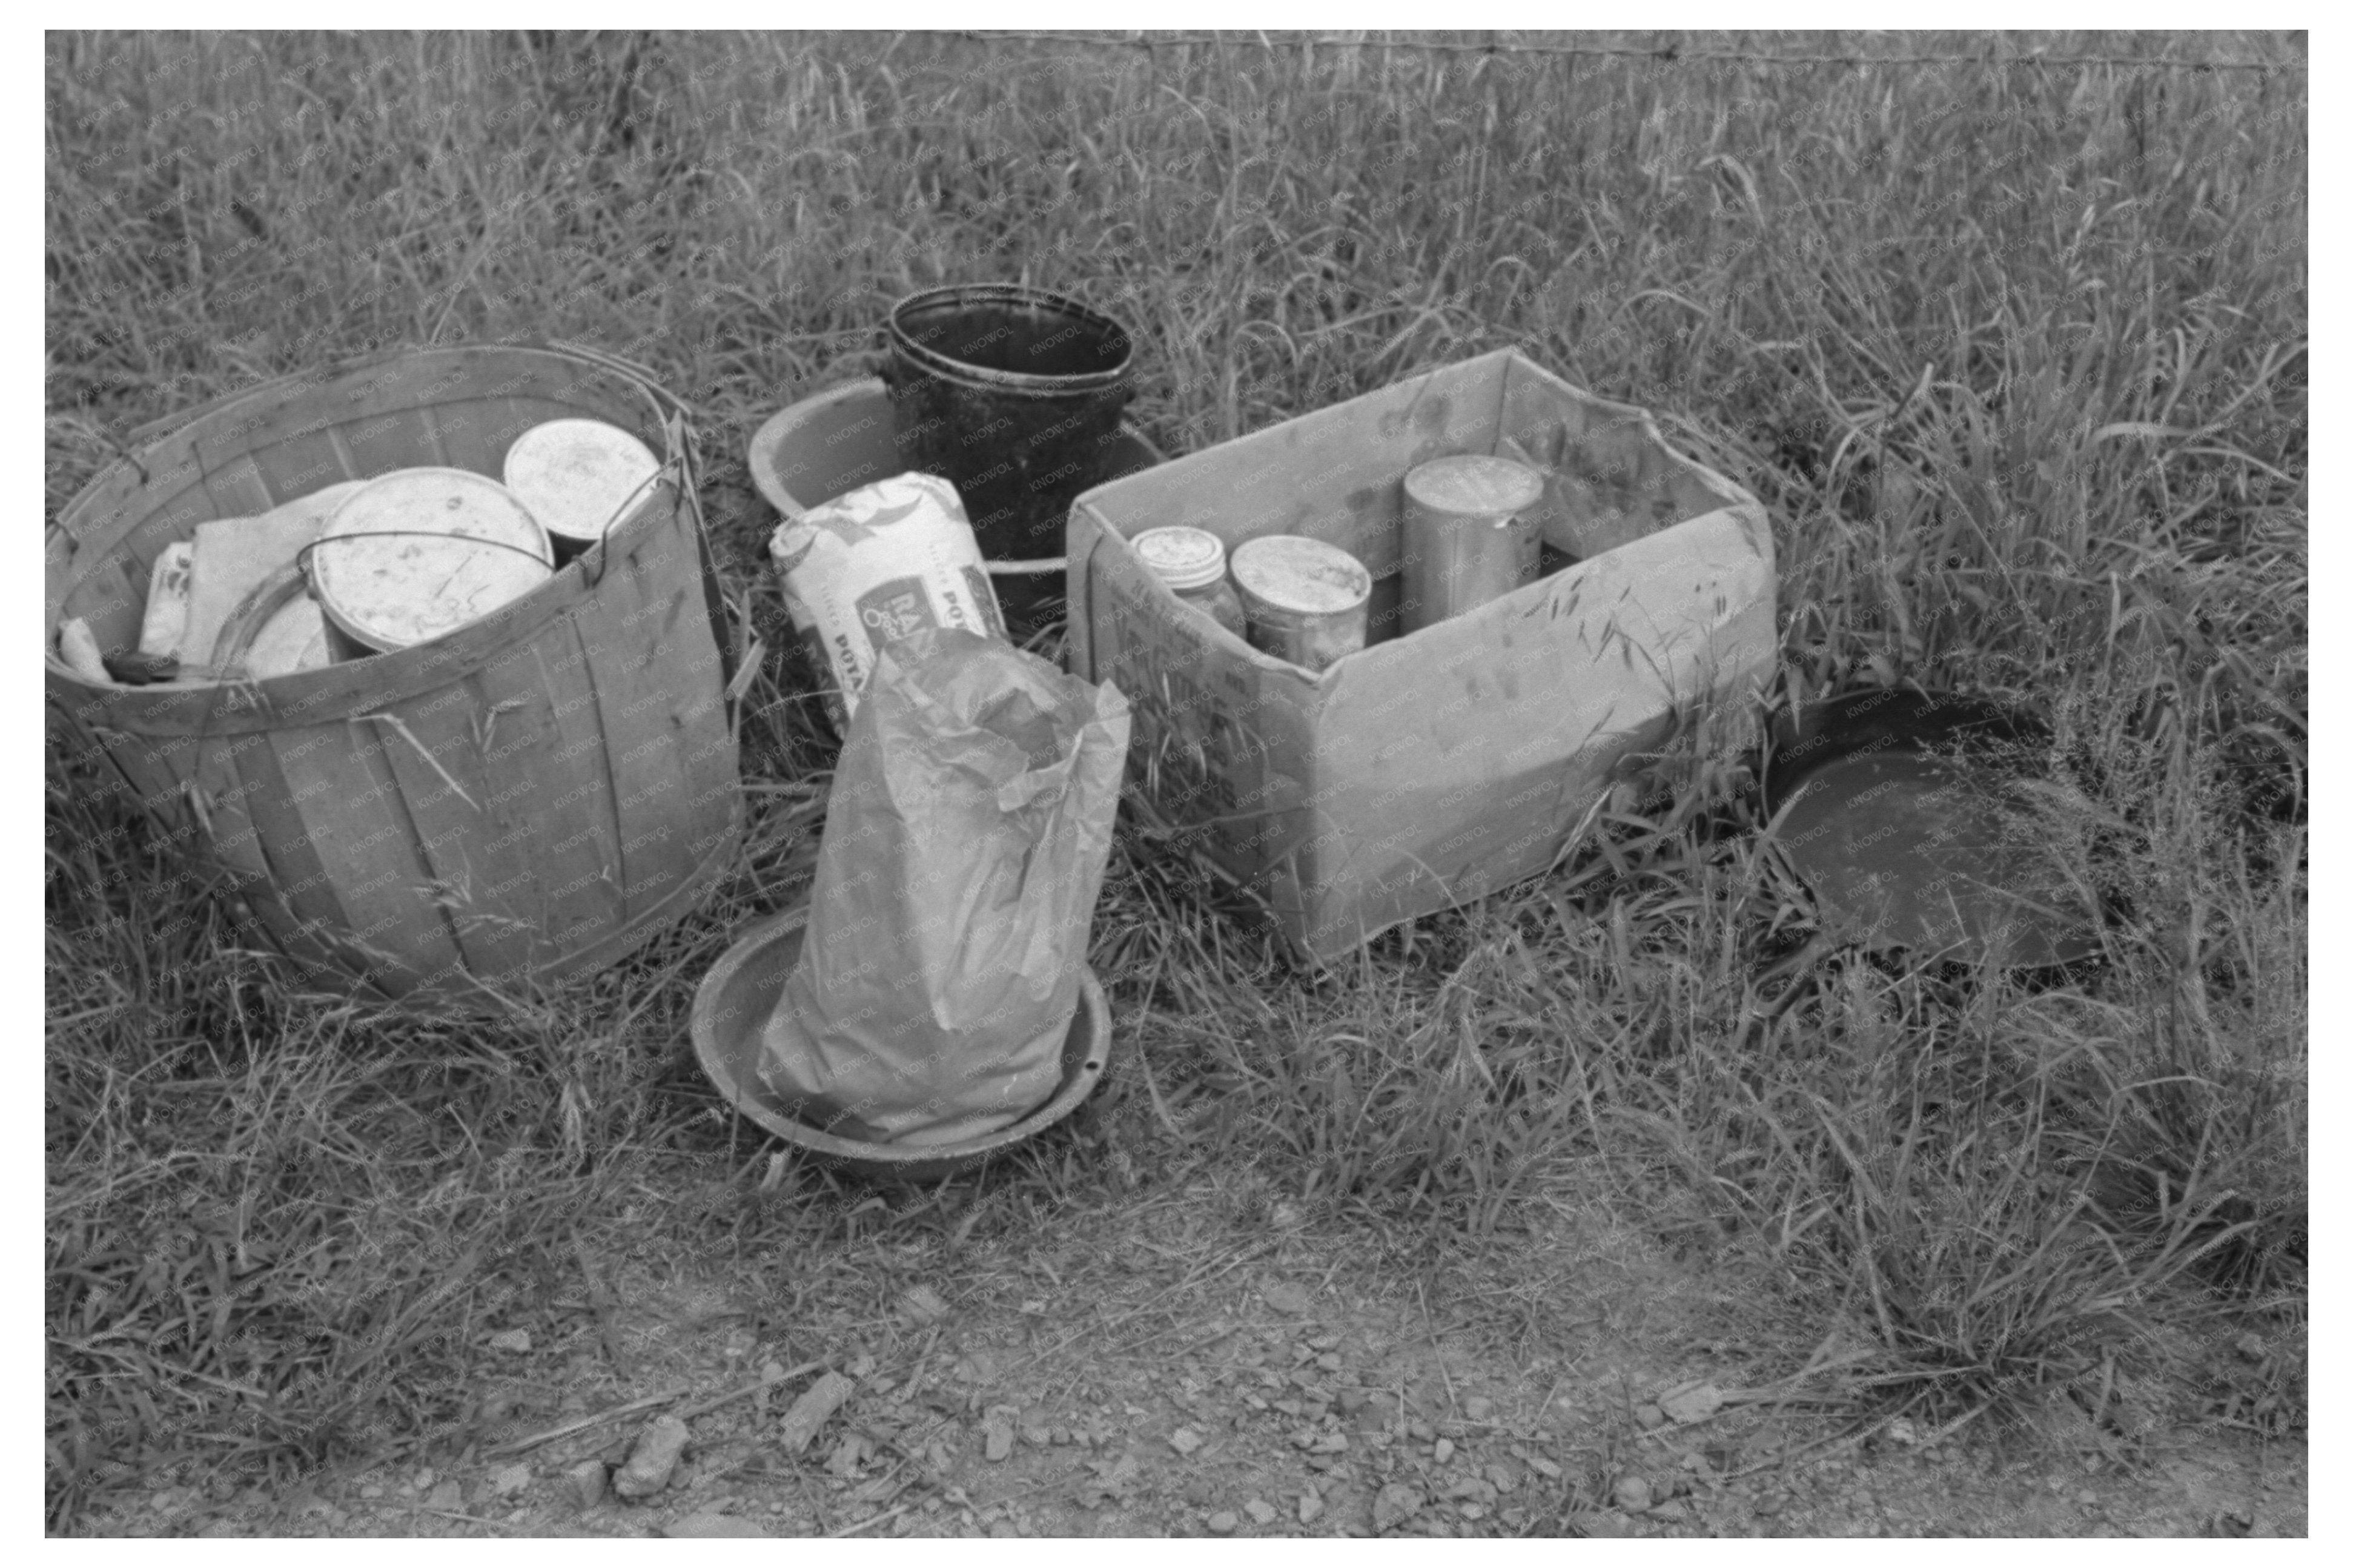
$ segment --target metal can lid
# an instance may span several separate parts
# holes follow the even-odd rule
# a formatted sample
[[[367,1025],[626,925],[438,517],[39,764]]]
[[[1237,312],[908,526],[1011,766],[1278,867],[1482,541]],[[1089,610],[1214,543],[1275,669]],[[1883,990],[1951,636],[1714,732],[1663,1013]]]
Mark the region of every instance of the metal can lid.
[[[310,550],[310,577],[323,613],[352,637],[384,652],[408,647],[446,634],[529,592],[553,575],[548,536],[528,510],[499,482],[464,469],[422,468],[396,470],[370,481],[343,502]]]
[[[1222,540],[1206,530],[1173,525],[1148,530],[1133,537],[1131,545],[1152,571],[1174,591],[1183,592],[1211,585],[1224,577],[1226,552]]]
[[[1236,584],[1266,605],[1297,614],[1324,615],[1350,611],[1368,600],[1372,578],[1364,565],[1344,549],[1300,535],[1270,535],[1250,541],[1234,549],[1231,568]]]
[[[512,446],[501,467],[504,484],[546,530],[568,540],[594,542],[649,488],[648,481],[659,472],[659,463],[647,447],[630,433],[599,420],[566,418],[544,422],[524,432]]]
[[[1493,518],[1512,516],[1537,504],[1543,494],[1543,479],[1534,468],[1509,458],[1481,455],[1462,455],[1434,459],[1418,466],[1406,474],[1405,486],[1408,497],[1430,510],[1449,514]]]

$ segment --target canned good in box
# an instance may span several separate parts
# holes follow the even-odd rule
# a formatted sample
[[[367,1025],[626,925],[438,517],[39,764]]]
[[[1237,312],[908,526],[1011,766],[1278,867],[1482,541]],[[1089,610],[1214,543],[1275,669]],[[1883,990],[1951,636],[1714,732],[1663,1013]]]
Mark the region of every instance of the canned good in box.
[[[1140,532],[1130,542],[1152,572],[1183,601],[1199,608],[1238,637],[1247,637],[1247,618],[1238,594],[1226,580],[1227,554],[1221,539],[1206,530],[1182,526],[1170,526]]]
[[[1404,479],[1403,590],[1401,606],[1407,633],[1441,622],[1514,592],[1538,576],[1542,539],[1538,505],[1544,494],[1543,479],[1531,468],[1505,458],[1464,454],[1439,458],[1414,467]]]
[[[1365,647],[1372,578],[1363,564],[1343,549],[1299,535],[1270,535],[1244,542],[1232,553],[1232,577],[1247,616],[1249,642],[1255,647],[1314,672]]]

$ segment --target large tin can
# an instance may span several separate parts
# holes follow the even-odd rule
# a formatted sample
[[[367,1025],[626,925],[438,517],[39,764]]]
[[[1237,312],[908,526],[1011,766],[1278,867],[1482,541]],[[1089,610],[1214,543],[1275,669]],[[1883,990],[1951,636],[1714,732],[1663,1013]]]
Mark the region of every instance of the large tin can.
[[[306,553],[311,593],[320,605],[337,660],[395,652],[438,638],[533,591],[553,576],[552,546],[545,530],[500,482],[469,470],[421,466],[388,472],[366,482],[343,500]]]
[[[503,458],[502,481],[548,532],[558,567],[580,556],[651,492],[661,466],[647,445],[621,428],[597,420],[565,418],[540,423],[520,437]]]
[[[1412,468],[1406,476],[1402,557],[1404,629],[1409,634],[1505,595],[1537,577],[1542,541],[1538,505],[1543,494],[1543,479],[1529,467],[1504,458],[1467,455],[1435,459]]]

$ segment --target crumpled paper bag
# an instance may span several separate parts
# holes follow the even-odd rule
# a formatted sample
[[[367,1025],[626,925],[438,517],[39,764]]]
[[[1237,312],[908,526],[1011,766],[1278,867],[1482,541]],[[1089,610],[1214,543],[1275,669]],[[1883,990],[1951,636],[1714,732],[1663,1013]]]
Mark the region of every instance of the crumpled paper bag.
[[[1130,731],[1128,702],[1110,683],[1093,687],[1007,643],[939,628],[884,647],[850,726],[833,783],[802,950],[763,1033],[759,1076],[796,1117],[822,1131],[871,1142],[934,1145],[982,1137],[1011,1125],[1051,1098],[1060,1084],[1062,1046],[1077,1005],[1092,913],[1108,856]]]

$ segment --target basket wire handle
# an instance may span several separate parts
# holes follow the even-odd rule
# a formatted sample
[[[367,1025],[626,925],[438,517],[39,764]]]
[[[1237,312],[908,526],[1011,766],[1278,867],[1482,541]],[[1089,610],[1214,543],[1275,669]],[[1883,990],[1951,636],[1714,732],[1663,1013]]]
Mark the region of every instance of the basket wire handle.
[[[295,562],[307,579],[311,574],[311,556],[322,545],[387,537],[408,537],[432,539],[443,542],[492,546],[523,555],[543,566],[553,566],[549,561],[533,551],[500,540],[469,534],[427,531],[395,529],[368,531],[333,535],[314,540],[297,551]]]
[[[666,460],[650,475],[638,483],[606,520],[594,539],[589,541],[579,556],[584,576],[591,587],[600,584],[607,564],[606,550],[611,531],[669,470],[670,466]]]
[[[681,464],[679,485],[692,525],[702,570],[707,618],[720,658],[723,690],[733,688],[737,658],[699,491],[701,467],[691,405],[663,386],[650,368],[607,351],[575,342],[551,339],[544,344],[550,351],[567,354],[628,381],[649,401],[662,429],[668,453]],[[606,564],[601,554],[607,543],[601,539],[589,553],[597,557],[593,566],[583,564],[592,584],[599,581]]]
[[[523,556],[554,573],[553,562],[533,551],[500,540],[459,533],[393,529],[339,534],[314,540],[296,552],[295,565],[305,582],[317,589],[311,563],[314,552],[323,545],[389,537],[422,538],[473,545],[491,545]],[[465,568],[461,566],[451,574],[451,581]]]

